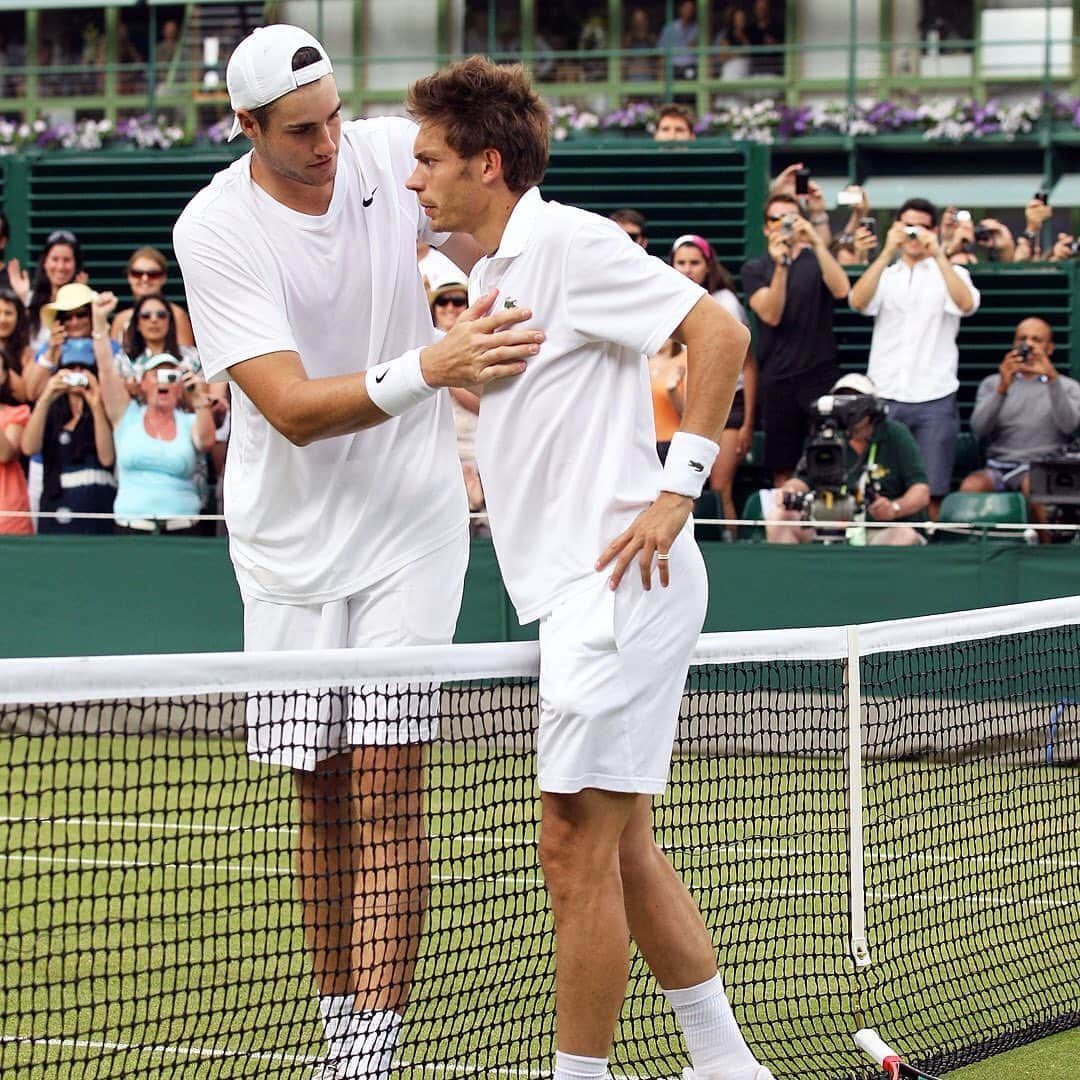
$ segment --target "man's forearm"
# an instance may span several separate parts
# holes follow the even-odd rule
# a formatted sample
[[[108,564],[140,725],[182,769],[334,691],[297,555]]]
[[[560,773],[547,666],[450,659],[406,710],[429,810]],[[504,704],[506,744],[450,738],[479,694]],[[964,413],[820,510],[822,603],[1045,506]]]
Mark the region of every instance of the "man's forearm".
[[[980,439],[988,437],[993,428],[1000,413],[1005,397],[996,387],[989,392],[977,396],[970,420],[970,425],[974,434]]]
[[[974,308],[974,297],[969,287],[957,273],[952,263],[945,256],[939,256],[936,260],[945,281],[950,298],[962,312],[967,313]]]
[[[896,504],[895,510],[898,517],[908,517],[926,508],[930,501],[930,492],[928,484],[918,483],[910,486],[898,499],[894,500]]]
[[[818,260],[824,283],[835,299],[840,300],[847,298],[851,288],[847,274],[829,251],[825,244],[815,245],[815,254]]]
[[[862,311],[870,302],[876,293],[883,273],[891,260],[891,256],[882,252],[870,265],[860,278],[851,287],[849,295],[849,304],[855,311]]]
[[[758,307],[754,309],[757,316],[769,326],[777,326],[782,319],[786,301],[786,290],[788,274],[788,267],[778,263],[774,268],[772,280],[760,298]]]

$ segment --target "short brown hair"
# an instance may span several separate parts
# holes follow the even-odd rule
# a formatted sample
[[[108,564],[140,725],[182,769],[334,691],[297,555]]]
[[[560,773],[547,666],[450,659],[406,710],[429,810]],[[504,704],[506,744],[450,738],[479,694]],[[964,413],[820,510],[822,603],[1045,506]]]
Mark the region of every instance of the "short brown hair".
[[[130,275],[136,262],[142,260],[148,260],[156,263],[160,270],[167,271],[168,265],[166,256],[158,249],[148,246],[144,246],[135,250],[128,259],[126,266],[126,274]]]
[[[765,222],[768,224],[771,207],[776,203],[784,203],[794,205],[798,210],[799,202],[795,195],[782,192],[775,192],[767,198],[763,212]]]
[[[656,122],[657,126],[661,120],[668,117],[674,117],[680,119],[684,122],[691,133],[694,133],[695,123],[694,113],[687,106],[677,103],[670,103],[662,106],[658,109]]]
[[[486,149],[496,149],[502,154],[504,179],[510,191],[519,194],[540,183],[546,171],[549,156],[550,120],[548,109],[532,87],[527,74],[520,65],[500,66],[480,56],[473,56],[417,81],[409,88],[406,103],[409,114],[418,121],[436,124],[442,129],[448,146],[463,159],[473,158]]]

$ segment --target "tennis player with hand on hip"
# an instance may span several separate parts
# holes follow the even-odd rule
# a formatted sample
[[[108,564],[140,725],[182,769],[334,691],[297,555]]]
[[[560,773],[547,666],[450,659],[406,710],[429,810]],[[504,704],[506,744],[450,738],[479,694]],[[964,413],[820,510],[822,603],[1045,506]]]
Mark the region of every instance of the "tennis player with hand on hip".
[[[258,29],[237,47],[226,70],[235,129],[250,138],[252,150],[218,175],[186,206],[173,237],[206,376],[233,383],[233,424],[223,492],[231,555],[244,603],[245,650],[320,649],[448,643],[455,629],[468,553],[467,507],[445,386],[475,385],[520,374],[544,337],[523,308],[489,312],[495,297],[481,298],[437,345],[415,254],[417,239],[437,245],[467,271],[481,252],[471,238],[435,234],[406,185],[416,127],[400,117],[345,123],[330,61],[319,41],[297,27],[278,25]],[[411,712],[369,686],[248,702],[249,751],[256,759],[293,768],[300,811],[297,880],[329,1055],[315,1073],[326,1080],[388,1078],[417,954],[429,876],[423,824],[423,746],[437,732],[436,694],[410,694]]]
[[[470,273],[470,296],[498,289],[502,306],[534,312],[520,327],[544,326],[546,340],[521,377],[487,382],[482,392],[476,452],[502,576],[522,622],[540,618],[540,712],[538,770],[542,804],[540,855],[555,920],[557,1045],[554,1080],[603,1078],[628,980],[629,940],[632,936],[674,1008],[691,1054],[694,1080],[765,1080],[771,1076],[743,1041],[718,974],[711,939],[698,908],[653,837],[651,800],[666,784],[686,673],[706,612],[707,580],[689,516],[713,461],[748,343],[748,331],[695,284],[633,244],[611,220],[541,199],[538,188],[548,162],[549,114],[521,71],[473,57],[413,84],[408,109],[420,123],[410,186],[435,229],[471,233],[487,254]],[[646,357],[673,335],[688,345],[687,407],[663,469],[657,459]]]

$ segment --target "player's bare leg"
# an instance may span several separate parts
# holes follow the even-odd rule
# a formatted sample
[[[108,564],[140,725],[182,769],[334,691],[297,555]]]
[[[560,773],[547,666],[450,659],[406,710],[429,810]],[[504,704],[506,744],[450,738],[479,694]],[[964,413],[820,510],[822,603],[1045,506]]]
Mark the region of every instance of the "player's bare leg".
[[[559,1052],[590,1059],[608,1058],[617,1020],[625,997],[629,966],[629,933],[626,920],[618,858],[619,839],[634,806],[634,796],[590,789],[574,794],[543,793],[540,855],[555,922],[557,1039]]]
[[[653,835],[651,797],[639,794],[621,838],[619,856],[627,923],[638,947],[674,1009],[694,1065],[694,1080],[768,1080],[771,1074],[757,1062],[738,1028],[717,971],[712,940],[698,907],[665,854],[658,848]]]

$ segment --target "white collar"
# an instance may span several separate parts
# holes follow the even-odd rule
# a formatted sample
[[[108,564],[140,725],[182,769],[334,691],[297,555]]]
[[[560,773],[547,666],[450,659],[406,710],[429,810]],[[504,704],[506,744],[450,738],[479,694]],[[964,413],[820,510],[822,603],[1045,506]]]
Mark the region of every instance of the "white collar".
[[[490,259],[503,259],[514,258],[522,252],[532,233],[534,225],[542,212],[545,203],[537,187],[532,187],[521,196],[513,209],[504,229],[498,248]]]

